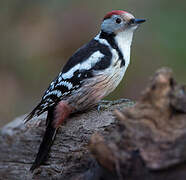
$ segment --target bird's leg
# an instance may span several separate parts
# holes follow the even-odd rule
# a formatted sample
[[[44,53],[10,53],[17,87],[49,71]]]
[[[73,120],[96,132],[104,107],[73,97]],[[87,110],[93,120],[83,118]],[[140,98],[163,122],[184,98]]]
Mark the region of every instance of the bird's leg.
[[[122,99],[112,101],[108,100],[100,100],[99,104],[98,102],[98,106],[97,109],[99,113],[101,110],[105,110],[114,105],[120,104],[123,103],[128,102],[131,100],[127,99],[122,98]]]

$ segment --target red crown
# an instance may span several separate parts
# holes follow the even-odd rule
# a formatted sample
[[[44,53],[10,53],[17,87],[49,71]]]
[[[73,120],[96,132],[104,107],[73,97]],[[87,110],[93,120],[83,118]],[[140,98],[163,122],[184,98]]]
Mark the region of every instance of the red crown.
[[[128,12],[120,10],[119,10],[114,10],[108,13],[104,16],[104,20],[109,18],[113,15],[120,15]]]

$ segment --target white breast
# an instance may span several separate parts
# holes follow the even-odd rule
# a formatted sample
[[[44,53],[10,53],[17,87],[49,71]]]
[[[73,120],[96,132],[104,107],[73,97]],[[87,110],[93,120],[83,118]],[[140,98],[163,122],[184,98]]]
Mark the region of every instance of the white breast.
[[[126,70],[130,62],[130,52],[131,46],[133,35],[133,31],[131,30],[125,30],[125,31],[118,33],[116,37],[115,38],[117,44],[124,58],[125,62],[125,68]]]
[[[126,70],[130,62],[130,49],[132,41],[133,33],[133,31],[126,31],[118,33],[116,37],[115,36],[115,40],[123,56],[125,61],[125,65],[121,67],[121,60],[119,60],[119,56],[117,51],[116,50],[112,50],[112,66],[106,70],[110,72],[107,73],[110,74],[111,80],[112,87],[108,93],[108,94],[114,90],[118,85],[121,81],[122,80]]]
[[[106,40],[102,41],[104,40],[99,39],[99,35],[97,38],[100,42],[101,43],[102,43],[109,46],[110,49],[112,54],[111,66],[103,71],[98,73],[97,75],[106,76],[107,84],[106,82],[107,86],[105,87],[104,88],[104,96],[105,96],[112,92],[118,85],[121,81],[129,64],[130,60],[130,49],[132,41],[133,33],[132,31],[127,31],[123,32],[120,32],[115,38],[115,40],[123,56],[125,61],[125,65],[121,67],[121,60],[119,59],[119,55],[117,51],[110,46]]]

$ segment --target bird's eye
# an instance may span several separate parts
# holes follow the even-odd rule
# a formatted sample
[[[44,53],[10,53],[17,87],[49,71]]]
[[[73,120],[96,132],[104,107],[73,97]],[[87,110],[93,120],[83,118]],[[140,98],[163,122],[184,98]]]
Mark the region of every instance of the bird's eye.
[[[116,21],[117,24],[120,24],[122,20],[119,18],[117,18]]]
[[[135,19],[131,19],[129,22],[129,24],[134,24],[135,23]]]

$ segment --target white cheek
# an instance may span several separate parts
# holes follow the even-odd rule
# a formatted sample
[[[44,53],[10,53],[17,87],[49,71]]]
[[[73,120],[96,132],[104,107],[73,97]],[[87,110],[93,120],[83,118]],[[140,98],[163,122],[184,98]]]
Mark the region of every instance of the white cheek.
[[[138,25],[134,25],[136,26],[132,26],[131,29],[132,30],[134,31],[135,30],[140,26]]]

